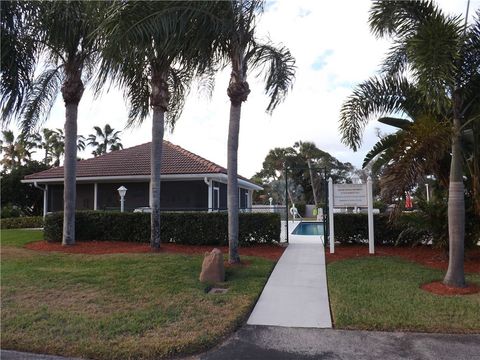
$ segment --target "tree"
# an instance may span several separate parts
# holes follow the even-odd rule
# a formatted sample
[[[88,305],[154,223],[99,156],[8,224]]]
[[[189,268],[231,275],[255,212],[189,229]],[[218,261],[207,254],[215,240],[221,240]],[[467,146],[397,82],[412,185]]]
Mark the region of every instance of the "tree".
[[[448,285],[462,287],[466,284],[463,270],[465,213],[464,186],[462,176],[462,155],[461,136],[463,128],[475,120],[478,115],[478,103],[480,95],[480,28],[479,19],[470,27],[461,23],[460,18],[447,16],[430,1],[402,2],[388,2],[376,1],[372,6],[370,17],[370,26],[374,34],[380,37],[389,36],[393,38],[393,45],[383,64],[382,73],[387,84],[394,83],[402,84],[401,79],[408,75],[412,79],[424,103],[435,109],[435,113],[443,115],[443,120],[451,123],[451,159],[449,179],[448,220],[449,230],[449,266],[443,283]],[[393,91],[386,96],[376,97],[367,102],[359,102],[355,99],[362,87],[356,89],[351,97],[342,108],[340,129],[343,135],[342,140],[356,150],[361,141],[361,133],[370,116],[401,111],[402,100],[401,93]]]
[[[0,173],[1,179],[1,207],[10,206],[20,209],[21,212],[28,215],[41,215],[43,208],[43,196],[42,192],[31,184],[22,184],[21,180],[27,175],[42,171],[48,169],[48,166],[42,163],[35,161],[27,161],[24,165],[20,165],[8,172],[4,170]]]
[[[92,153],[95,157],[106,153],[112,151],[123,149],[120,137],[121,131],[116,131],[108,124],[106,124],[103,129],[97,126],[94,127],[95,133],[88,136],[88,145],[96,148]]]
[[[11,170],[27,162],[35,151],[33,149],[37,147],[38,136],[26,134],[27,135],[21,135],[17,139],[11,130],[2,130],[3,140],[0,140],[0,153],[3,153],[3,157],[0,163],[4,168],[6,170]]]
[[[107,45],[103,48],[99,88],[109,79],[122,88],[130,104],[128,125],[133,126],[142,122],[152,111],[151,190],[152,194],[151,233],[151,250],[158,250],[161,242],[160,233],[160,182],[162,150],[165,123],[172,129],[180,114],[192,80],[211,72],[221,26],[221,18],[214,15],[226,6],[223,2],[169,1],[158,2],[118,2],[113,5],[106,20],[101,27],[101,34]]]
[[[34,81],[22,105],[22,127],[25,132],[32,131],[43,116],[47,116],[59,92],[61,92],[65,105],[66,114],[65,129],[64,191],[64,202],[63,245],[73,245],[75,241],[75,226],[77,127],[78,105],[82,97],[85,83],[91,75],[97,59],[99,43],[94,35],[100,21],[105,13],[107,3],[99,2],[65,1],[51,2],[32,2],[38,18],[32,19],[23,19],[30,30],[33,43],[46,61],[46,67]]]
[[[255,26],[257,18],[263,11],[263,1],[253,0],[231,0],[229,4],[230,15],[226,16],[226,26],[224,42],[224,54],[229,60],[232,70],[227,91],[231,104],[230,111],[227,151],[228,193],[227,199],[228,215],[229,263],[238,263],[240,259],[238,252],[238,215],[239,211],[237,163],[238,159],[238,143],[242,103],[247,100],[250,90],[247,80],[247,69],[265,70],[265,93],[271,98],[266,111],[270,114],[285,97],[292,86],[295,73],[295,62],[289,50],[285,47],[277,48],[269,42],[263,44],[255,38]]]

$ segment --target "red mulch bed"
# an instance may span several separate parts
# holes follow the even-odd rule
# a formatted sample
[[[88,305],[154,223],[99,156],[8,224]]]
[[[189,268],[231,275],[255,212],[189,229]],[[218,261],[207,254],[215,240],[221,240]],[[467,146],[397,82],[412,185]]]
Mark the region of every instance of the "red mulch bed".
[[[99,241],[77,242],[72,246],[62,246],[61,243],[56,243],[44,241],[28,243],[25,247],[32,250],[43,251],[53,251],[69,253],[96,254],[133,253],[147,253],[152,252],[149,244],[123,242],[117,241]],[[243,247],[239,248],[240,255],[249,256],[254,256],[266,258],[272,260],[278,260],[283,253],[284,247],[273,245],[263,245],[261,244],[250,247]],[[184,245],[168,243],[161,244],[161,253],[203,254],[212,250],[215,246],[206,246]],[[228,246],[217,246],[223,253],[228,253]]]
[[[430,283],[421,285],[421,289],[439,295],[449,296],[450,295],[465,295],[474,294],[480,292],[480,287],[474,284],[468,284],[468,286],[464,288],[451,287],[444,284],[440,281]]]
[[[335,253],[331,255],[326,247],[326,257],[327,263],[339,260],[359,257],[372,256],[398,256],[436,269],[447,270],[448,266],[448,256],[444,251],[427,246],[407,247],[398,247],[376,246],[374,255],[369,255],[368,250],[368,246],[354,245],[341,245],[335,247]],[[464,264],[465,272],[474,273],[480,273],[480,249],[473,249],[466,252],[465,260]]]

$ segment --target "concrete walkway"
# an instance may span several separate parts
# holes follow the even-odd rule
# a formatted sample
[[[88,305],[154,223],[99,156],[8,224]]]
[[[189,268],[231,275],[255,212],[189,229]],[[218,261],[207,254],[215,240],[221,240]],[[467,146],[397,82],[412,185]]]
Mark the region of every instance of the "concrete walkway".
[[[289,327],[316,328],[332,328],[329,306],[326,275],[324,247],[320,242],[310,243],[300,241],[289,245],[276,265],[247,323],[251,325],[265,325]]]

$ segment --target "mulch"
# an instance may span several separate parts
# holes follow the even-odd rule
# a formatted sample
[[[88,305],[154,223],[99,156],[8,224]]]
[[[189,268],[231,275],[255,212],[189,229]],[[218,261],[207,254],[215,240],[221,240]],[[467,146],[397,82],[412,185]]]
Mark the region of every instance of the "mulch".
[[[467,286],[463,288],[452,287],[444,284],[440,281],[439,281],[429,283],[421,285],[421,289],[439,295],[449,296],[454,295],[468,295],[478,293],[480,292],[480,287],[475,284],[467,284]]]
[[[105,254],[130,253],[148,253],[152,252],[149,244],[143,243],[132,243],[116,241],[77,241],[73,246],[64,246],[60,243],[43,241],[28,243],[25,247],[28,249],[40,251],[51,251],[69,253],[98,255]],[[281,246],[273,245],[260,244],[249,247],[240,247],[239,252],[240,256],[255,256],[277,261],[281,256],[285,248]],[[210,246],[184,245],[169,243],[165,243],[161,245],[160,253],[203,254],[210,251],[214,248],[218,248],[224,253],[228,253],[228,246]]]
[[[326,247],[326,257],[327,263],[340,260],[345,259],[369,256],[398,256],[408,260],[416,262],[436,269],[447,270],[448,266],[448,254],[441,250],[429,246],[401,247],[375,246],[375,255],[369,255],[368,250],[368,246],[354,245],[341,245],[335,247],[335,253],[331,255]],[[464,266],[465,272],[472,273],[480,273],[480,249],[466,250]]]

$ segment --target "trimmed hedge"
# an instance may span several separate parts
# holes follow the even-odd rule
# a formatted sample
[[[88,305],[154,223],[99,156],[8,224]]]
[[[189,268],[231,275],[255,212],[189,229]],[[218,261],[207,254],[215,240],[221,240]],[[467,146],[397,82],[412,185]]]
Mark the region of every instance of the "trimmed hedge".
[[[349,244],[368,242],[368,215],[364,213],[356,214],[343,214],[334,214],[334,223],[335,241]],[[399,238],[404,229],[401,221],[395,224],[389,223],[389,215],[377,214],[374,217],[374,234],[375,244],[390,245],[405,245],[419,242],[418,237],[411,238],[404,234]],[[404,217],[413,215],[401,215]]]
[[[33,216],[31,217],[23,217],[5,218],[0,220],[0,229],[6,229],[29,228],[42,228],[44,225],[43,216]]]
[[[150,242],[150,214],[142,213],[130,213],[87,211],[77,211],[76,216],[76,239],[80,241],[99,240],[109,240],[133,242]],[[161,236],[162,242],[167,242],[192,245],[208,245],[219,246],[228,244],[227,213],[161,213]],[[273,213],[240,213],[239,218],[239,243],[243,246],[260,243],[269,243],[280,240],[280,215]],[[47,215],[44,230],[44,238],[49,241],[62,241],[63,212]]]

